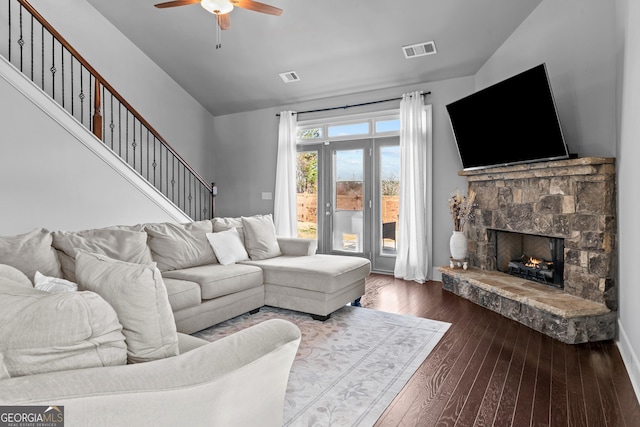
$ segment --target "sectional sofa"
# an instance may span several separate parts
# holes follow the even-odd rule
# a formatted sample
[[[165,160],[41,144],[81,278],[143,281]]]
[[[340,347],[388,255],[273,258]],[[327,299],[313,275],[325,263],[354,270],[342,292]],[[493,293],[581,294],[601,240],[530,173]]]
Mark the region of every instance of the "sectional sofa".
[[[296,327],[285,321],[269,321],[210,344],[188,334],[266,305],[306,312],[323,321],[338,308],[364,295],[364,278],[371,272],[368,259],[315,254],[314,240],[276,238],[271,215],[251,217],[221,218],[184,224],[160,223],[120,226],[72,232],[40,229],[19,236],[0,237],[0,405],[64,405],[67,425],[271,425],[280,425],[288,374],[301,337]],[[82,292],[48,292],[74,285]]]
[[[32,279],[40,266],[40,273],[53,277],[59,277],[75,282],[75,255],[78,250],[102,254],[121,261],[142,264],[156,263],[161,273],[179,332],[190,334],[244,313],[256,310],[265,305],[306,312],[318,319],[326,319],[333,311],[363,295],[365,279],[370,272],[370,261],[364,258],[316,254],[316,240],[276,237],[271,215],[257,215],[252,217],[218,218],[184,224],[166,223],[139,224],[78,231],[50,231],[39,229],[23,235],[4,238],[8,253],[18,247],[22,248],[11,261]],[[221,256],[217,257],[206,234],[217,236],[235,229],[245,254],[233,254],[230,260],[226,256],[235,249],[232,243],[225,243],[218,248]],[[0,246],[0,264],[4,263]]]

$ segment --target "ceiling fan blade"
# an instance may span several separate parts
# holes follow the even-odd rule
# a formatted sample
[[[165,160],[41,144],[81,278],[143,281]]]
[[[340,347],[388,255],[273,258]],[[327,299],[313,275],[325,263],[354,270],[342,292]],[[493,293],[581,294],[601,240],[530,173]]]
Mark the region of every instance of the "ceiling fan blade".
[[[230,17],[228,13],[226,14],[218,14],[217,17],[217,21],[218,25],[221,30],[228,30],[230,27]]]
[[[252,0],[229,0],[233,5],[241,8],[254,11],[278,16],[282,14],[283,10],[269,5]]]
[[[200,3],[200,0],[174,0],[176,1],[171,1],[157,4],[153,5],[157,8],[167,8],[181,6],[188,5],[196,3]]]

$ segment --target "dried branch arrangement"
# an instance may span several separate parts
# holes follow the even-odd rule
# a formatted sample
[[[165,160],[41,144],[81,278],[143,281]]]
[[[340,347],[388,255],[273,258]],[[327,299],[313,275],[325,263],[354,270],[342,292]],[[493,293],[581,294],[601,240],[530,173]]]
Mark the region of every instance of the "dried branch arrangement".
[[[463,231],[465,223],[473,217],[473,209],[475,206],[475,201],[476,193],[470,189],[467,196],[463,196],[459,190],[449,200],[449,207],[454,224],[454,231]]]

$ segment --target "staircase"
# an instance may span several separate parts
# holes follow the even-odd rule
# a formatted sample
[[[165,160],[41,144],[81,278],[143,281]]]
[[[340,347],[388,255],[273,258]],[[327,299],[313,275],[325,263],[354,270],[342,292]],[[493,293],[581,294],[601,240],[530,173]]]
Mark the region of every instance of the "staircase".
[[[214,215],[214,186],[205,181],[121,95],[25,0],[8,0],[6,8],[0,15],[0,53],[10,63],[95,136],[97,144],[101,143],[114,156],[118,156],[128,167],[156,189],[159,194],[182,211],[193,220],[209,219]]]

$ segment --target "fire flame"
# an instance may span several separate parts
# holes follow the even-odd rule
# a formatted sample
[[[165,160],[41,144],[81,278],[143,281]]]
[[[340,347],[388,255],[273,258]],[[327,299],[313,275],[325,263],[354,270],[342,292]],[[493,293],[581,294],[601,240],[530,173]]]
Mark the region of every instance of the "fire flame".
[[[525,266],[530,267],[540,268],[540,267],[543,262],[544,261],[536,258],[530,257],[529,257],[528,261],[524,262]]]

